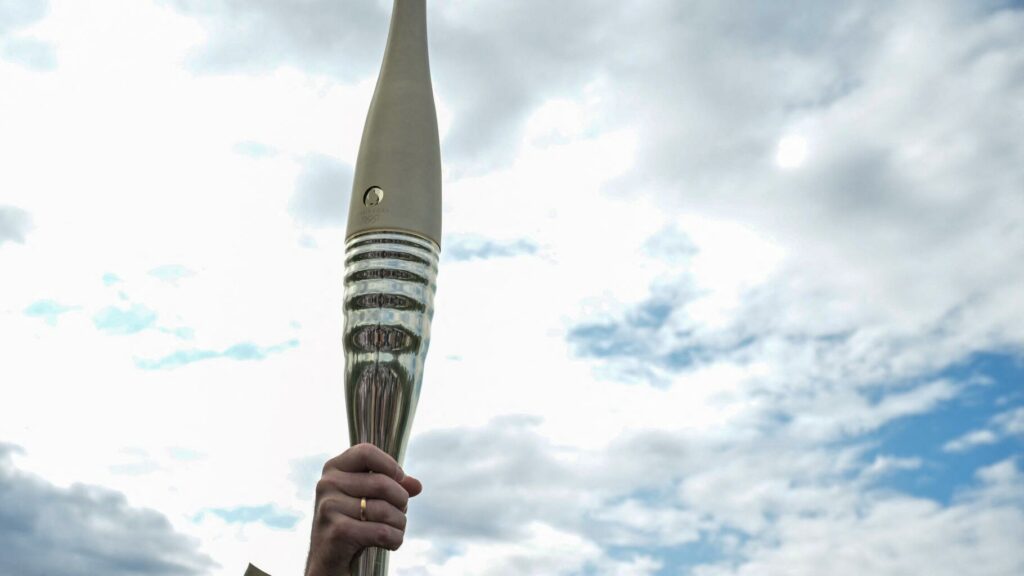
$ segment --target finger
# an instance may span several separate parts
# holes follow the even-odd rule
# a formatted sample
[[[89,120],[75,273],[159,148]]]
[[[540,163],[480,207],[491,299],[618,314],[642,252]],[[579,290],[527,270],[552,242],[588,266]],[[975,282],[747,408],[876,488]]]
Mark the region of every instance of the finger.
[[[383,475],[364,473],[354,473],[342,472],[335,469],[325,472],[316,485],[315,492],[317,500],[339,494],[349,497],[382,499],[391,503],[402,511],[406,509],[410,494],[406,486],[415,489],[417,494],[423,488],[417,479],[406,476],[401,484]],[[358,518],[358,513],[353,516]]]
[[[393,479],[381,474],[354,473],[344,472],[335,472],[326,476],[335,488],[343,494],[357,498],[380,499],[388,502],[399,510],[403,509],[408,504],[409,494],[404,487]]]
[[[422,483],[417,479],[411,476],[407,475],[398,483],[406,490],[410,497],[416,496],[422,492],[423,488]]]
[[[382,523],[404,531],[407,523],[406,514],[386,501],[375,499],[366,499],[366,509],[364,514],[362,510],[362,498],[356,498],[349,496],[339,494],[328,496],[319,501],[316,512],[319,522],[328,523],[339,521],[336,516],[345,516],[361,521]]]
[[[324,467],[324,472],[330,469],[335,469],[345,472],[363,472],[370,471],[383,474],[400,481],[404,476],[402,469],[392,457],[372,444],[362,443],[354,446],[328,461]]]
[[[362,521],[340,514],[331,521],[328,533],[330,539],[340,544],[347,544],[354,543],[361,547],[372,546],[395,550],[401,546],[404,538],[404,532],[390,525],[378,522]]]
[[[407,518],[406,514],[385,500],[367,499],[366,504],[365,521],[370,522],[374,522],[386,524],[404,532],[407,524]],[[355,518],[359,519],[359,511],[361,507],[361,499],[355,499],[354,509],[356,514]]]

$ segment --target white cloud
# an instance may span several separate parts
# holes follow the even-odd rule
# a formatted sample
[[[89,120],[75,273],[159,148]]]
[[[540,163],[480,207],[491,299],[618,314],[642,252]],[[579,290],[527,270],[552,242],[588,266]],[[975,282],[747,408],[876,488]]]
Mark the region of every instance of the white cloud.
[[[996,415],[992,419],[993,424],[1003,431],[1006,435],[1019,435],[1024,434],[1024,408],[1018,408],[1009,410]]]
[[[898,471],[905,470],[915,470],[920,468],[923,461],[919,458],[902,458],[886,456],[878,456],[864,472],[866,474],[870,476],[879,476]]]
[[[998,440],[998,436],[990,430],[981,429],[971,431],[959,437],[948,442],[943,445],[943,450],[949,452],[963,452],[977,446],[996,443]]]
[[[984,470],[979,475],[985,483],[954,506],[944,507],[929,501],[900,496],[857,501],[855,507],[836,503],[827,514],[783,517],[775,526],[771,538],[750,542],[744,549],[747,560],[732,566],[727,564],[701,566],[694,573],[700,576],[748,575],[770,573],[819,574],[826,565],[829,573],[839,576],[865,573],[892,575],[922,572],[935,575],[972,574],[1001,576],[1018,573],[1024,566],[1024,556],[1014,542],[1024,525],[1024,511],[1005,501],[992,501],[1010,486],[1020,488],[1020,473],[1010,460]]]
[[[779,167],[785,169],[790,169],[799,167],[806,159],[808,152],[808,143],[806,139],[800,136],[792,135],[783,137],[779,140],[776,151],[775,160]]]
[[[465,547],[464,553],[437,559],[437,552],[421,543],[407,556],[396,556],[393,562],[396,574],[407,576],[430,576],[444,574],[478,574],[488,576],[498,576],[520,574],[543,574],[560,575],[577,574],[585,570],[602,575],[650,576],[656,573],[662,565],[650,557],[638,556],[624,560],[610,558],[595,544],[573,533],[562,532],[538,522],[528,525],[526,537],[515,541],[479,543]]]
[[[982,445],[996,444],[1008,437],[1024,434],[1024,408],[1017,408],[994,415],[990,420],[991,428],[976,429],[968,432],[957,438],[951,440],[942,446],[944,451],[951,452],[965,452]]]
[[[348,221],[348,205],[353,175],[352,166],[330,157],[321,155],[311,155],[302,159],[303,169],[297,180],[296,191],[289,204],[289,209],[299,222],[315,226],[332,226],[340,230]]]

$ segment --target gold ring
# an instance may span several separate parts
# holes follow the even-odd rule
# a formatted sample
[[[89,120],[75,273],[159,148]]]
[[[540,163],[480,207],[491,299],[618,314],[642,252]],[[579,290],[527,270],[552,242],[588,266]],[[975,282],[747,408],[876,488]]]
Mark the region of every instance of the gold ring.
[[[367,500],[364,496],[360,502],[360,521],[366,521]]]

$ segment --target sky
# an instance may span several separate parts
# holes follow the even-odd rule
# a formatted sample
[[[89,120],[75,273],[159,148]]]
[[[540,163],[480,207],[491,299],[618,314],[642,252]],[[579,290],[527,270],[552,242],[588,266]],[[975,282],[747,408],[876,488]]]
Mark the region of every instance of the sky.
[[[405,469],[423,481],[425,492],[411,502],[405,545],[392,556],[392,574],[705,576],[905,574],[1015,576],[1024,573],[1024,122],[1024,5],[1004,0],[775,3],[577,0],[429,1],[430,54],[444,165],[443,241],[432,340]],[[250,561],[274,575],[300,574],[307,551],[315,482],[324,461],[347,448],[341,339],[344,238],[353,167],[386,36],[391,3],[381,0],[0,0],[0,575],[240,575]]]

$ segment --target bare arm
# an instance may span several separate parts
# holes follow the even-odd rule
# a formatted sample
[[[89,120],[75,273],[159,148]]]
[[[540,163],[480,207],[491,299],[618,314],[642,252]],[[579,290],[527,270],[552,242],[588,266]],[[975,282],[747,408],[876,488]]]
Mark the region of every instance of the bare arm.
[[[392,457],[370,444],[359,444],[327,462],[316,488],[315,512],[312,525],[310,549],[304,576],[348,576],[351,562],[363,548],[371,546],[397,550],[403,542],[409,498],[421,493],[422,485],[417,479],[406,475]]]
[[[405,474],[392,457],[370,444],[358,444],[328,461],[316,486],[315,512],[312,525],[309,554],[304,572],[305,576],[349,576],[351,563],[363,548],[372,546],[397,550],[404,538],[408,500],[422,491],[422,485],[418,480]],[[270,576],[251,563],[243,576]]]

